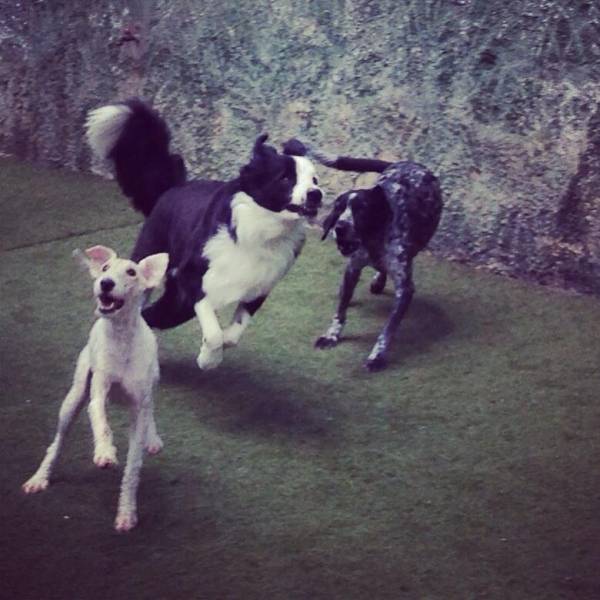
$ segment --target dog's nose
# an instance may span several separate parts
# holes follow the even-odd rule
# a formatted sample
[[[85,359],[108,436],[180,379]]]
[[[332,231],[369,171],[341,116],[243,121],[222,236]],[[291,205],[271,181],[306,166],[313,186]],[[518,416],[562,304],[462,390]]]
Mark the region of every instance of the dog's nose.
[[[315,189],[308,192],[306,202],[306,206],[313,208],[317,208],[321,206],[323,194],[320,189]]]
[[[100,286],[102,291],[105,292],[110,292],[115,286],[115,282],[111,279],[109,278],[105,278],[100,281]]]

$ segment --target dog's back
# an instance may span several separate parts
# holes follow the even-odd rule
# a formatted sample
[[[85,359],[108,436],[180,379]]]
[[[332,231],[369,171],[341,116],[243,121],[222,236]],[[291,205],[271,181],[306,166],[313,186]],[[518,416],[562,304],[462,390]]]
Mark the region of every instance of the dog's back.
[[[403,234],[414,255],[426,247],[436,230],[440,220],[443,204],[439,181],[431,171],[421,164],[410,161],[400,161],[389,165],[379,178],[376,185],[381,187],[392,212],[392,234]]]

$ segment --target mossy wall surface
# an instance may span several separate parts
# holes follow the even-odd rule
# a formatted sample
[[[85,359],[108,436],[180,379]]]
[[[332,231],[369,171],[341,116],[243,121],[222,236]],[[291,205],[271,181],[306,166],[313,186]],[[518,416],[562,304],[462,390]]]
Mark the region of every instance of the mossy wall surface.
[[[81,132],[87,109],[134,94],[148,99],[164,113],[172,127],[175,143],[195,174],[234,176],[248,155],[254,136],[268,130],[276,143],[294,135],[346,154],[417,160],[430,166],[442,178],[446,199],[446,212],[432,246],[437,254],[506,273],[600,294],[600,3],[582,0],[525,0],[514,2],[491,0],[363,0],[194,2],[190,0],[99,0],[92,3],[63,0],[30,0],[20,3],[4,1],[0,10],[0,151],[82,170],[101,168],[92,163]],[[369,178],[321,171],[331,201],[336,193]],[[136,40],[124,40],[123,29],[130,28]]]

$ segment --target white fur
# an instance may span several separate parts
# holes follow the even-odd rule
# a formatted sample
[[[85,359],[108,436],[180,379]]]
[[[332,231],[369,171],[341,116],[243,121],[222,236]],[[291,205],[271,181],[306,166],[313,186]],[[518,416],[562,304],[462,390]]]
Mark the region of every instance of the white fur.
[[[299,205],[305,201],[309,191],[317,188],[317,187],[314,181],[316,178],[316,172],[313,164],[308,158],[297,156],[292,156],[296,164],[296,182],[292,194],[291,203]]]
[[[141,316],[141,305],[144,292],[160,284],[168,264],[168,254],[158,254],[144,258],[138,265],[132,261],[118,258],[113,251],[101,245],[86,250],[87,258],[80,257],[80,261],[85,262],[94,278],[94,291],[98,301],[97,313],[102,317],[95,321],[90,333],[88,342],[79,355],[72,386],[61,406],[56,435],[37,471],[22,487],[26,494],[35,493],[46,489],[69,426],[87,397],[87,385],[89,377],[89,413],[94,439],[94,464],[103,468],[117,464],[116,452],[106,414],[109,390],[113,384],[119,383],[129,396],[132,404],[128,454],[122,481],[115,526],[118,531],[128,531],[137,524],[137,504],[136,497],[144,447],[151,453],[158,453],[163,444],[157,433],[153,415],[152,389],[158,380],[159,370],[156,338]],[[109,279],[115,282],[110,294],[123,303],[121,308],[107,314],[100,312],[108,306],[99,299],[102,279]]]
[[[85,125],[88,144],[97,155],[104,159],[108,158],[108,155],[115,145],[124,126],[132,111],[128,106],[121,104],[104,106],[89,112]]]
[[[237,344],[243,332],[250,322],[250,316],[247,312],[238,310],[231,325],[222,332],[215,311],[233,303],[248,302],[262,296],[266,296],[291,267],[304,242],[305,234],[305,222],[295,214],[285,211],[279,213],[268,210],[256,204],[252,198],[240,191],[232,200],[232,224],[236,229],[237,240],[233,240],[224,226],[205,244],[203,256],[209,260],[209,267],[203,278],[203,290],[206,296],[196,304],[195,311],[203,331],[203,344],[197,362],[202,369],[215,368],[222,361],[222,347]]]

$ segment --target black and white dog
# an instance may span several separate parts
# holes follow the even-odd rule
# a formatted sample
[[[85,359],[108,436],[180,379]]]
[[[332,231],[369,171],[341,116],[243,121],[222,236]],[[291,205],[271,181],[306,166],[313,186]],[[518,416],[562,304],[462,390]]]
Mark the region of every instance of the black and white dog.
[[[313,165],[308,158],[279,153],[265,143],[268,135],[264,134],[255,141],[250,162],[242,167],[238,177],[230,181],[202,180],[187,181],[183,158],[169,151],[170,135],[167,125],[156,112],[140,100],[135,99],[90,111],[86,125],[89,145],[98,156],[109,159],[114,163],[116,178],[123,192],[146,217],[131,256],[134,261],[159,252],[168,252],[170,259],[164,293],[156,302],[143,310],[143,317],[152,328],[174,327],[196,316],[202,328],[203,342],[197,361],[201,369],[214,368],[221,362],[223,347],[237,344],[252,316],[260,307],[271,290],[292,266],[304,243],[306,219],[316,216],[322,197]],[[215,311],[234,302],[238,305],[231,324],[222,331]]]
[[[392,337],[408,308],[414,292],[412,265],[414,257],[427,245],[437,228],[442,213],[442,198],[438,179],[425,166],[409,161],[389,162],[372,159],[359,159],[347,157],[330,157],[295,141],[291,146],[294,152],[311,156],[326,166],[345,171],[382,173],[373,188],[350,190],[336,199],[332,210],[323,223],[323,240],[333,227],[337,245],[341,254],[349,258],[339,293],[339,303],[331,324],[324,335],[318,338],[314,344],[319,348],[331,348],[339,342],[346,319],[346,312],[362,270],[368,264],[378,271],[371,285],[371,293],[378,294],[383,291],[388,275],[393,282],[395,299],[391,314],[368,357],[365,366],[372,372],[386,367],[386,357]]]

